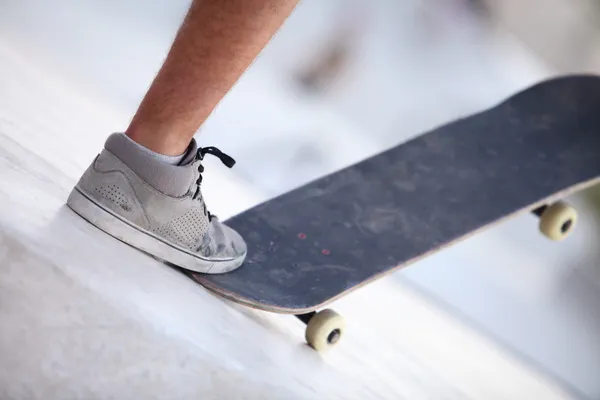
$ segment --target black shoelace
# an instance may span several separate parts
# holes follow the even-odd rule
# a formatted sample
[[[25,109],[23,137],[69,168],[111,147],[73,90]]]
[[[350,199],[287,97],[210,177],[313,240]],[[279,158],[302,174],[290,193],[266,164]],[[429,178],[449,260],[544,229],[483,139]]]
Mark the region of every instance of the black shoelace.
[[[210,154],[215,156],[220,159],[221,162],[229,168],[232,168],[235,164],[235,160],[230,156],[224,153],[217,148],[212,146],[210,147],[198,148],[197,153],[197,160],[203,160],[206,154]],[[202,174],[204,171],[204,166],[201,164],[199,164],[198,170],[200,174],[196,182],[196,191],[193,196],[193,199],[196,199],[200,192],[200,187],[202,180]],[[208,211],[205,203],[203,203],[204,214],[208,217],[210,222],[216,216],[212,214]]]

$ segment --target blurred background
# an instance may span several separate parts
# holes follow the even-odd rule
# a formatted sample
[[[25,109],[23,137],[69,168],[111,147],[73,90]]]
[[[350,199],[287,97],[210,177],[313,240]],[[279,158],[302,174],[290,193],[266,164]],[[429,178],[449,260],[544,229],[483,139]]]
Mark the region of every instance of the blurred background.
[[[230,208],[209,202],[218,214],[227,215],[367,157],[443,123],[490,107],[517,91],[550,76],[575,72],[600,72],[600,3],[593,0],[303,0],[286,24],[216,110],[197,137],[203,145],[217,145],[239,161],[232,173],[239,177],[238,202]],[[600,399],[600,192],[594,188],[567,199],[581,211],[579,229],[563,243],[550,242],[538,233],[536,218],[524,214],[394,274],[390,280],[417,290],[429,303],[479,331],[572,394],[573,398]],[[0,5],[0,37],[25,56],[68,85],[97,99],[98,103],[118,117],[114,130],[123,130],[162,61],[189,4],[188,0],[1,0]],[[209,191],[219,191],[219,182],[213,182]],[[246,191],[259,194],[244,199]]]

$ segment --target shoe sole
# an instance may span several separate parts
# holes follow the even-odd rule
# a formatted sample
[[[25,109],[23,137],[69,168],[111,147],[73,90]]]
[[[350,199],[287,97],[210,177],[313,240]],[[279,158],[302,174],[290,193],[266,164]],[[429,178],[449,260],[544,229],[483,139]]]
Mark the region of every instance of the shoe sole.
[[[119,240],[158,259],[191,271],[210,274],[219,274],[229,272],[239,267],[245,259],[245,254],[236,259],[218,260],[208,260],[195,255],[187,250],[165,241],[154,234],[132,224],[97,202],[78,188],[74,187],[67,200],[67,205],[77,214],[96,227]]]

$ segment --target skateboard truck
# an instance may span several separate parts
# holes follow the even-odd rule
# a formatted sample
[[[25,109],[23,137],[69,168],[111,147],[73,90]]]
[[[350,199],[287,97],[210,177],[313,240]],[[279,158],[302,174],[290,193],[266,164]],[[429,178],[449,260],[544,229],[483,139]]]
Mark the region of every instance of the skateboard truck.
[[[345,322],[343,317],[331,309],[326,309],[321,311],[295,315],[300,320],[306,324],[305,338],[308,344],[316,350],[320,352],[325,351],[339,343],[345,328]]]
[[[552,240],[561,240],[567,237],[574,230],[577,220],[577,212],[575,208],[561,201],[548,205],[544,205],[533,210],[532,213],[540,218],[539,225],[540,231],[547,237]]]

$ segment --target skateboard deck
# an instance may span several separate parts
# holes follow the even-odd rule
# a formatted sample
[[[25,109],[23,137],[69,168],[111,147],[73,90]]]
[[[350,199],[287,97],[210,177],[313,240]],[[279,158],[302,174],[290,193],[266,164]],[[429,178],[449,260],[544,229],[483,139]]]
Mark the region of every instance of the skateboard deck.
[[[225,221],[244,237],[248,245],[248,254],[244,265],[235,271],[221,275],[189,274],[195,281],[222,297],[252,307],[278,313],[305,314],[321,308],[335,299],[508,217],[532,210],[542,216],[544,205],[597,182],[600,174],[600,77],[589,75],[575,75],[546,80],[518,93],[492,108],[442,126],[372,157],[265,202]]]

